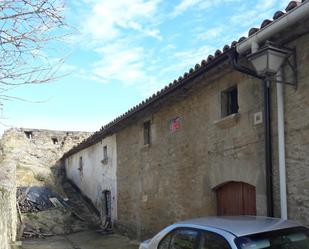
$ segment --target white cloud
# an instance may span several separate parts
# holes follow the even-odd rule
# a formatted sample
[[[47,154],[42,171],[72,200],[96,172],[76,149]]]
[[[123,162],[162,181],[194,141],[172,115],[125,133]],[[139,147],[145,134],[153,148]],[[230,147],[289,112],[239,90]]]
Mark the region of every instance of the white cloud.
[[[224,29],[223,27],[214,27],[216,28],[212,28],[205,31],[200,32],[196,34],[196,39],[203,41],[210,40],[216,38],[216,39],[220,37],[221,36]]]
[[[201,3],[203,1],[201,0],[182,0],[179,5],[176,6],[173,13],[173,16],[176,16],[183,13],[183,12],[196,5]]]
[[[224,3],[235,2],[240,2],[243,0],[181,0],[179,4],[177,5],[172,13],[172,16],[177,16],[190,9],[198,5],[198,10],[204,10],[214,6],[217,6]]]
[[[257,4],[256,9],[263,10],[273,7],[276,4],[277,0],[262,0]]]
[[[112,44],[96,49],[96,52],[101,56],[101,60],[100,60],[93,65],[93,75],[105,83],[115,81],[115,80],[123,82],[124,84],[131,85],[145,77],[143,68],[144,62],[143,56],[144,52],[143,48],[139,47],[131,47],[125,43],[120,42]]]
[[[76,76],[83,79],[88,79],[104,83],[120,82],[126,86],[134,86],[140,89],[142,93],[148,92],[145,88],[156,88],[157,82],[157,78],[153,76],[145,66],[147,63],[146,57],[148,52],[140,45],[145,38],[154,38],[154,42],[161,42],[163,38],[158,27],[160,23],[159,18],[161,14],[158,10],[161,0],[103,0],[79,0],[87,7],[83,11],[79,37],[75,37],[73,42],[82,44],[83,49],[94,52],[96,59]]]
[[[134,30],[144,34],[145,35],[161,39],[158,29],[151,29],[151,22],[153,21],[160,0],[145,1],[143,0],[106,0],[104,1],[88,1],[91,6],[91,11],[83,26],[84,32],[90,34],[95,39],[105,40],[109,41],[119,36],[123,29]]]

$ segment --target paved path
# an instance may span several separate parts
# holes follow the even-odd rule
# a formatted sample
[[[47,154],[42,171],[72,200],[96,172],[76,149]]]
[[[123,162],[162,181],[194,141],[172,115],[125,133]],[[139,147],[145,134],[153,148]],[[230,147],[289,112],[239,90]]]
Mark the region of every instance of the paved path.
[[[86,232],[81,232],[64,236],[55,236],[44,239],[35,239],[23,241],[21,249],[74,249],[138,249],[138,245],[127,238],[126,237],[114,234],[108,235],[103,235],[99,234],[94,231],[84,231]]]

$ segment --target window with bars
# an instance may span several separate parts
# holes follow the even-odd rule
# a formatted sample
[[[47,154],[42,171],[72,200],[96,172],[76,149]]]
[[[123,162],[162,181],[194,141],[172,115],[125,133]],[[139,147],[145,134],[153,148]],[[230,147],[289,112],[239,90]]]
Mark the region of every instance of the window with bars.
[[[237,86],[233,86],[224,91],[221,92],[221,117],[223,118],[232,114],[237,113],[238,113],[239,108],[238,103],[238,93]]]

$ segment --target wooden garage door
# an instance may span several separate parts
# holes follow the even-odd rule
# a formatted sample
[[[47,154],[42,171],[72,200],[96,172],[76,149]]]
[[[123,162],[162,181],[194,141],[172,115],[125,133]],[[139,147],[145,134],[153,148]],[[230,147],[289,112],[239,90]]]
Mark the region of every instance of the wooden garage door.
[[[240,182],[229,182],[217,188],[217,211],[218,215],[256,215],[256,194],[255,187],[246,183]]]

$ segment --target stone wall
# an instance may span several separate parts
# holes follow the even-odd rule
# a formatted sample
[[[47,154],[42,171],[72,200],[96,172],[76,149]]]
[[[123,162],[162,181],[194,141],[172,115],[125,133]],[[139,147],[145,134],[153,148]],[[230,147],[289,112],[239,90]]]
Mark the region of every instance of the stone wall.
[[[16,239],[17,222],[16,201],[16,186],[47,186],[57,191],[62,191],[57,186],[58,179],[55,177],[60,164],[58,161],[66,151],[88,136],[90,133],[82,132],[73,132],[27,129],[11,129],[4,132],[0,142],[0,168],[1,172],[0,177],[0,249],[9,249],[12,241]]]
[[[0,249],[7,249],[11,248],[10,246],[11,242],[15,241],[16,237],[17,216],[16,209],[16,197],[15,174],[15,170],[16,168],[14,163],[5,160],[1,160],[0,165],[1,174],[0,175]]]
[[[262,92],[261,84],[242,74],[225,69],[221,69],[220,74],[216,71],[204,78],[199,78],[193,88],[189,90],[184,99],[166,102],[158,109],[145,115],[136,122],[117,133],[118,168],[117,172],[118,194],[118,227],[132,236],[142,238],[152,235],[167,225],[179,220],[217,214],[215,187],[229,181],[241,181],[253,185],[256,189],[257,215],[266,215],[266,199],[264,161],[264,147],[263,124],[254,124],[254,114],[262,111],[262,104],[261,100]],[[239,115],[221,118],[221,92],[234,85],[237,85],[239,96]],[[143,123],[146,119],[151,121],[151,145],[143,145]],[[170,126],[171,119],[180,118],[180,128],[175,131],[171,131]]]
[[[22,129],[12,129],[5,131],[1,140],[2,148],[5,158],[15,163],[16,165],[16,172],[17,186],[49,186],[54,188],[56,179],[55,175],[60,165],[59,160],[65,152],[84,139],[89,136],[90,133],[84,132],[76,132],[30,129],[20,128]]]
[[[202,76],[189,86],[157,104],[155,108],[150,108],[117,133],[118,166],[117,171],[118,201],[118,228],[134,237],[142,238],[150,236],[167,225],[181,219],[216,214],[216,186],[229,181],[237,181],[249,183],[256,188],[257,215],[266,215],[265,157],[264,148],[264,122],[254,122],[254,117],[263,113],[263,94],[261,82],[250,77],[231,70],[229,66],[225,65]],[[309,35],[304,34],[284,45],[297,48],[298,89],[288,85],[284,85],[285,93],[286,156],[287,174],[288,211],[289,218],[297,220],[305,225],[309,225],[309,153],[309,103],[308,99],[309,89],[309,75],[308,71],[309,57]],[[280,218],[280,200],[279,195],[276,99],[276,84],[271,84],[272,93],[271,102],[274,185],[274,200],[275,216]],[[221,119],[221,92],[233,85],[237,85],[238,89],[239,114]],[[143,124],[146,120],[151,122],[151,145],[144,145],[143,134]],[[176,118],[180,119],[180,128],[175,131],[170,130],[170,121]],[[290,38],[299,30],[295,28],[277,36],[283,40],[286,34]],[[284,80],[292,80],[288,72]],[[299,25],[300,30],[305,25]]]

